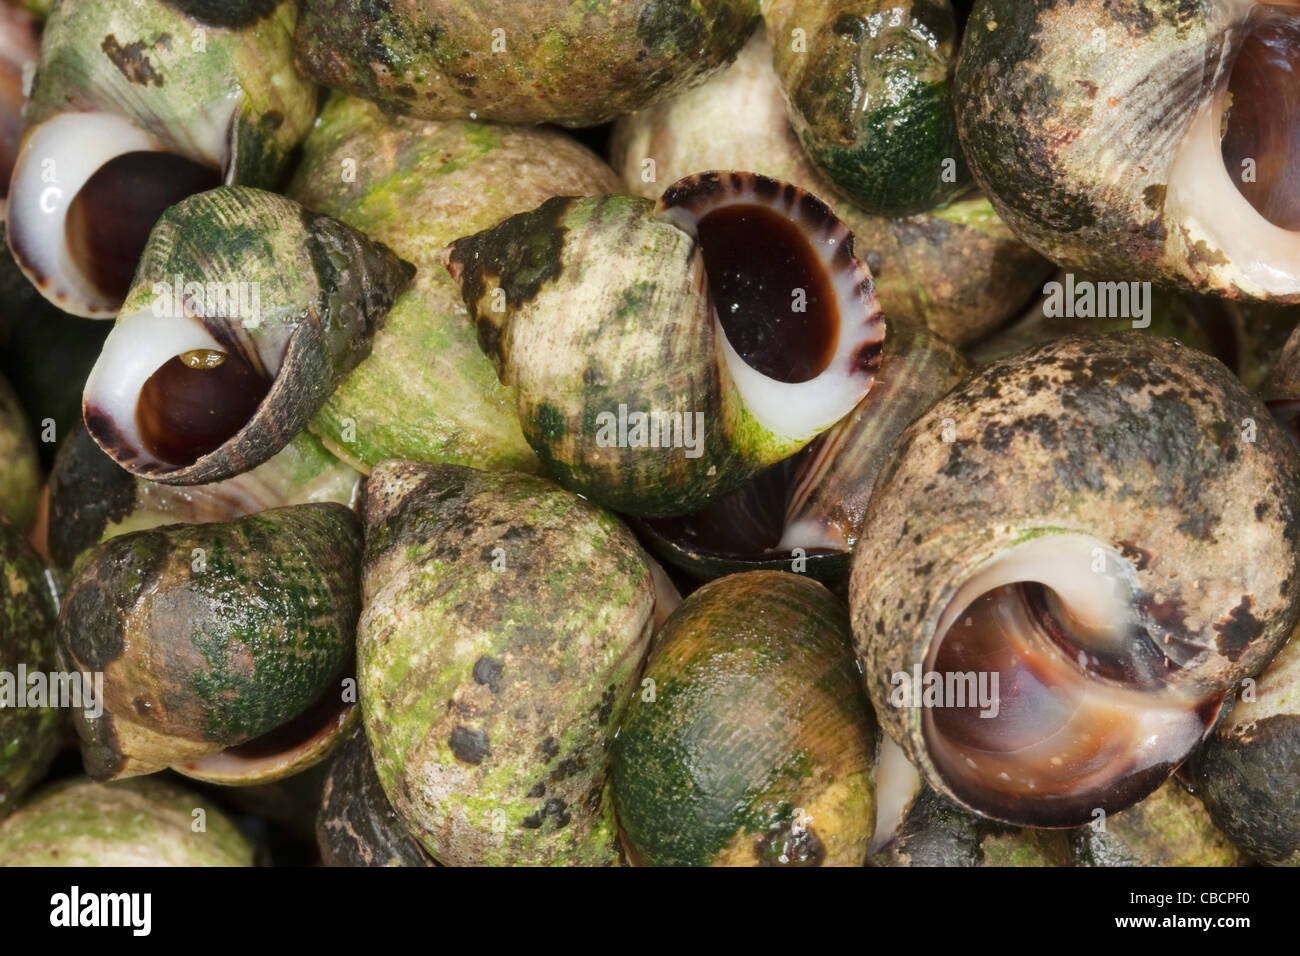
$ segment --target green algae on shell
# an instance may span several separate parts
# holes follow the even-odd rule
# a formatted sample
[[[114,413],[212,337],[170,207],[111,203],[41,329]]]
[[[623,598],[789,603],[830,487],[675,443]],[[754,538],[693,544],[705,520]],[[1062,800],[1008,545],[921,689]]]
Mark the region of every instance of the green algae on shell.
[[[1169,779],[1157,790],[1134,806],[1117,814],[1107,816],[1068,833],[1073,865],[1095,866],[1188,867],[1217,867],[1246,865],[1244,855],[1214,824],[1199,800],[1188,792],[1174,779]]]
[[[1296,622],[1300,565],[1300,464],[1264,408],[1217,360],[1172,341],[1131,333],[1065,338],[987,366],[939,401],[903,434],[881,476],[855,551],[850,595],[857,648],[879,719],[934,790],[971,810],[1019,825],[1071,826],[1090,822],[1095,808],[1114,814],[1152,792],[1200,742],[1235,683],[1263,667]],[[905,692],[925,673],[955,698],[948,704]],[[987,700],[977,704],[961,693],[982,677]]]
[[[1243,684],[1234,707],[1191,761],[1191,778],[1214,823],[1257,864],[1300,866],[1300,641],[1293,633],[1288,643],[1255,680]]]
[[[737,491],[710,502],[704,509],[689,515],[637,522],[637,527],[649,547],[670,564],[704,581],[739,571],[764,569],[805,571],[834,590],[847,584],[849,561],[878,474],[899,435],[917,417],[968,374],[969,366],[957,351],[912,321],[890,316],[880,368],[867,395],[850,414],[796,456],[773,466]]]
[[[359,501],[362,475],[327,452],[315,437],[303,431],[272,458],[247,472],[224,481],[185,487],[161,484],[131,475],[110,459],[81,426],[62,442],[50,475],[49,552],[55,566],[68,570],[86,549],[118,535],[177,523],[198,524],[216,522],[288,505],[330,501],[353,508]]]
[[[293,70],[291,44],[298,5],[290,0],[278,3],[195,4],[171,0],[134,0],[128,3],[61,3],[44,27],[38,66],[25,116],[26,132],[12,179],[7,239],[17,261],[40,292],[61,308],[78,315],[110,319],[119,308],[152,225],[165,209],[191,194],[224,183],[275,188],[298,142],[308,133],[316,111],[316,88]]]
[[[278,195],[246,187],[223,187],[191,197],[166,211],[152,233],[120,315],[85,386],[83,409],[87,430],[108,455],[133,474],[165,483],[190,485],[224,480],[266,462],[306,426],[340,381],[369,354],[375,333],[415,270],[386,247],[347,226]]]
[[[35,517],[41,479],[41,473],[35,446],[29,430],[28,420],[8,382],[0,376],[0,515],[9,519],[17,528],[25,530],[30,528]]]
[[[333,502],[278,508],[223,523],[168,526],[117,536],[91,550],[80,562],[62,603],[58,633],[60,646],[76,669],[103,673],[102,715],[73,714],[88,774],[105,780],[175,767],[202,777],[206,768],[225,778],[229,762],[245,761],[244,781],[302,768],[294,753],[308,750],[316,760],[327,755],[321,739],[336,736],[346,722],[344,677],[351,661],[359,601],[360,528],[354,512]]]
[[[393,462],[378,465],[367,484],[363,610],[358,631],[358,676],[366,730],[382,786],[402,822],[434,858],[446,865],[616,865],[620,859],[612,811],[605,792],[609,748],[631,693],[653,628],[656,592],[649,562],[631,534],[616,518],[547,480],[519,474],[481,472],[457,466]]]
[[[33,796],[22,808],[0,824],[0,866],[79,867],[206,866],[253,866],[256,852],[252,844],[219,809],[200,796],[158,779],[140,779],[105,784],[76,779],[52,785]]]
[[[950,85],[959,33],[951,2],[940,0],[764,0],[764,17],[777,71],[790,106],[791,121],[809,157],[840,191],[867,214],[894,217],[919,214],[952,200],[968,189],[970,177],[959,145]]]
[[[962,144],[975,176],[1004,220],[1025,240],[1062,266],[1128,278],[1163,280],[1228,297],[1300,301],[1300,199],[1294,143],[1300,113],[1293,73],[1300,58],[1300,7],[1256,0],[1158,0],[1117,5],[1106,0],[979,0],[969,19],[958,64],[956,98]]]
[[[842,603],[812,579],[782,572],[758,571],[714,580],[689,596],[658,633],[642,676],[642,687],[621,723],[613,760],[613,798],[629,860],[638,865],[861,866],[877,816],[872,779],[875,727],[851,653],[847,617]]]
[[[1051,867],[1071,865],[1070,850],[1065,834],[1057,830],[1018,828],[981,817],[952,804],[928,788],[924,788],[891,841],[868,858],[868,865],[875,867]]]
[[[8,813],[30,787],[40,781],[63,740],[63,718],[50,697],[39,706],[31,706],[32,674],[45,675],[48,690],[49,673],[57,669],[58,660],[54,641],[55,607],[41,561],[25,541],[20,531],[0,516],[0,818]],[[19,684],[25,674],[28,686],[20,688]],[[18,706],[21,697],[26,706]]]
[[[451,241],[533,208],[552,196],[601,194],[617,190],[618,179],[605,163],[572,139],[553,130],[492,126],[462,122],[430,122],[387,116],[367,101],[336,94],[328,101],[317,126],[304,145],[304,155],[288,193],[311,209],[334,217],[384,243],[419,268],[412,287],[397,299],[382,329],[376,334],[372,355],[348,376],[320,410],[311,426],[334,452],[364,472],[388,457],[536,473],[541,467],[520,430],[513,391],[500,384],[489,360],[480,352],[458,288],[440,264],[441,251]]]
[[[295,44],[299,69],[313,80],[378,102],[392,112],[429,119],[470,119],[509,123],[556,123],[569,126],[591,126],[606,122],[695,81],[729,62],[759,22],[758,0],[693,0],[684,3],[655,0],[430,0],[380,7],[362,0],[304,0]]]
[[[841,197],[809,160],[791,126],[765,34],[759,30],[731,67],[701,85],[618,121],[611,146],[614,164],[630,192],[657,200],[665,185],[704,169],[746,169],[800,186],[827,200],[854,233],[857,253],[871,268],[883,309],[890,318],[908,318],[925,324],[943,338],[958,345],[975,340],[1017,313],[1040,288],[1053,267],[1014,235],[983,196],[969,194],[933,211],[905,218],[872,217]]]
[[[435,864],[397,817],[382,789],[364,732],[358,728],[342,746],[332,761],[324,786],[316,822],[316,837],[324,866],[403,866],[426,867]]]
[[[445,260],[477,325],[480,344],[494,362],[502,381],[516,389],[520,424],[537,455],[562,484],[623,513],[649,517],[689,513],[799,450],[853,409],[870,388],[886,333],[868,269],[853,253],[853,236],[824,203],[797,187],[745,172],[708,172],[680,181],[655,204],[639,197],[559,198],[449,246]]]

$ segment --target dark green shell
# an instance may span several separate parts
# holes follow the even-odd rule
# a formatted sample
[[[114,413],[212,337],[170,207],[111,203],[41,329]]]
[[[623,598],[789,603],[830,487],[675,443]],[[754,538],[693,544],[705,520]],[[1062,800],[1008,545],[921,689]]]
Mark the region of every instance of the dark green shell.
[[[651,635],[656,591],[647,557],[617,518],[547,480],[524,475],[390,461],[376,468],[367,485],[364,607],[358,631],[358,674],[365,725],[379,778],[400,819],[438,862],[450,865],[608,865],[620,861],[613,816],[605,791],[608,752]]]
[[[321,502],[275,509],[225,523],[169,526],[114,537],[86,555],[67,591],[59,624],[59,641],[76,668],[104,672],[105,712],[97,719],[77,711],[75,718],[88,773],[100,779],[150,772],[206,755],[265,734],[304,712],[342,675],[352,650],[359,605],[360,528],[355,513],[339,504]]]
[[[8,518],[20,529],[29,529],[35,516],[41,478],[37,455],[29,430],[28,420],[7,381],[0,376],[0,515]]]
[[[765,14],[777,70],[790,104],[793,124],[811,159],[839,190],[868,214],[894,217],[914,215],[938,206],[968,190],[970,178],[958,140],[950,85],[959,33],[949,0],[909,0],[903,3],[868,0],[847,4],[840,0],[775,0]]]
[[[309,0],[302,4],[296,39],[299,69],[317,82],[377,101],[393,112],[434,119],[481,119],[507,123],[557,123],[570,126],[592,126],[636,110],[660,96],[689,84],[729,62],[758,23],[759,0],[527,0],[429,0],[400,4],[376,4],[368,0]]]
[[[316,838],[325,866],[431,866],[432,861],[399,820],[382,789],[364,732],[358,729],[347,740],[334,758],[325,781],[316,822]]]
[[[862,865],[876,819],[872,777],[875,725],[850,654],[845,607],[821,585],[801,575],[764,571],[735,575],[709,583],[686,599],[659,631],[642,677],[641,688],[622,723],[613,758],[613,795],[620,825],[632,862],[646,865]]]
[[[53,634],[56,612],[41,562],[14,526],[0,517],[0,818],[6,815],[29,788],[40,780],[62,740],[62,712],[52,707],[17,707],[19,667],[27,677],[28,690],[32,689],[31,674],[41,673],[48,684],[51,672],[58,669]]]
[[[1061,866],[1070,865],[1068,844],[1063,831],[1018,828],[977,816],[950,803],[928,788],[924,788],[899,830],[886,846],[868,859],[868,865],[879,867],[944,867]]]

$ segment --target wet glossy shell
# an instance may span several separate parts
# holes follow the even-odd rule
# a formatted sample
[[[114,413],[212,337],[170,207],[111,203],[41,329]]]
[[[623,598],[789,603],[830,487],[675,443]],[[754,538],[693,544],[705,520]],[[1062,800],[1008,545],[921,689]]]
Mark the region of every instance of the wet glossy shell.
[[[794,126],[810,158],[844,195],[870,215],[901,216],[921,213],[955,198],[969,187],[969,175],[958,141],[950,84],[958,36],[951,3],[946,0],[768,0],[764,4],[765,23]]]
[[[820,584],[798,575],[762,570],[720,579],[691,594],[658,633],[637,694],[620,728],[613,764],[613,789],[617,815],[632,862],[641,865],[828,865],[861,866],[876,819],[871,777],[875,727],[852,660],[844,606]]]
[[[56,566],[67,569],[89,547],[121,534],[177,523],[208,523],[227,520],[287,505],[330,501],[351,507],[359,500],[361,475],[326,451],[317,439],[303,431],[265,464],[225,481],[185,488],[152,482],[132,476],[109,458],[80,426],[61,445],[50,476],[49,553]]]
[[[20,531],[0,517],[0,675],[0,734],[0,818],[8,814],[27,790],[40,780],[59,747],[63,736],[63,712],[51,707],[17,707],[19,667],[28,677],[28,691],[34,687],[29,677],[35,672],[47,676],[57,667],[54,637],[55,608],[41,562],[24,541]]]
[[[414,268],[386,248],[334,219],[313,212],[282,196],[246,187],[222,187],[187,199],[168,210],[154,229],[115,328],[87,384],[84,405],[86,427],[105,451],[133,474],[173,484],[198,484],[226,479],[266,462],[304,428],[341,380],[369,354],[373,338],[394,301],[414,275]],[[174,346],[160,345],[155,367],[134,374],[141,379],[179,353],[202,347],[237,355],[271,384],[269,391],[246,424],[224,443],[188,464],[164,461],[142,446],[136,431],[134,394],[119,378],[129,356],[168,334],[185,335]],[[236,306],[231,292],[223,307],[206,288],[208,283],[229,284],[245,283]],[[204,283],[202,317],[192,316],[186,284]],[[187,331],[171,333],[161,325],[168,322]],[[246,302],[257,311],[241,315]]]
[[[308,0],[303,5],[296,41],[300,69],[317,82],[375,100],[395,112],[432,119],[478,119],[509,123],[553,122],[573,126],[597,125],[638,108],[713,71],[731,59],[758,22],[758,0],[592,0],[578,4],[565,0],[425,0],[382,9],[362,0]]]
[[[1062,831],[1019,828],[996,822],[965,811],[941,797],[928,788],[924,788],[895,837],[881,850],[868,858],[868,865],[878,867],[1022,867],[1067,866],[1071,863],[1066,835]]]
[[[926,750],[921,707],[891,707],[892,676],[926,662],[939,620],[962,584],[987,563],[1023,545],[1050,546],[1056,535],[1089,534],[1114,552],[1105,559],[1136,583],[1136,620],[1173,666],[1165,680],[1195,696],[1223,691],[1264,665],[1288,633],[1298,611],[1300,465],[1266,411],[1220,363],[1195,350],[1136,332],[1098,336],[1072,336],[985,367],[939,402],[904,433],[880,478],[857,549],[850,589],[857,649],[880,720],[937,791],[952,796]]]
[[[365,100],[334,94],[304,147],[304,158],[288,192],[310,208],[337,218],[392,248],[419,268],[412,287],[399,297],[374,342],[372,354],[337,389],[314,419],[313,427],[334,451],[365,472],[385,458],[452,463],[484,468],[540,471],[540,466],[520,431],[511,390],[500,385],[490,362],[479,349],[458,289],[441,265],[440,254],[447,243],[532,208],[554,195],[587,195],[617,191],[617,178],[601,160],[567,136],[548,130],[420,121],[387,116]]]
[[[1175,780],[1170,780],[1138,804],[1118,814],[1108,816],[1094,824],[1083,827],[1068,833],[1074,865],[1163,867],[1176,866],[1237,866],[1246,864],[1244,856],[1214,824],[1199,800],[1190,794]]]
[[[383,789],[402,821],[439,862],[450,865],[613,864],[620,861],[611,808],[605,794],[608,752],[654,626],[655,588],[647,559],[628,530],[613,517],[548,481],[518,474],[481,472],[454,466],[388,463],[376,468],[367,487],[364,609],[358,631],[358,673],[366,729]]]
[[[1117,4],[1104,0],[1051,0],[1031,4],[1016,0],[980,0],[968,22],[957,71],[956,98],[962,144],[977,180],[1017,234],[1060,265],[1111,276],[1176,281],[1202,291],[1231,296],[1300,300],[1300,268],[1295,237],[1250,211],[1224,167],[1219,142],[1223,130],[1215,98],[1233,67],[1254,2],[1160,0]],[[1180,175],[1179,162],[1196,136],[1204,140],[1205,166]],[[1253,237],[1268,233],[1268,252],[1253,247]]]
[[[1244,685],[1233,709],[1192,761],[1194,785],[1215,823],[1258,864],[1300,866],[1300,643],[1294,635],[1252,685]]]
[[[34,519],[41,478],[36,451],[29,430],[28,422],[9,383],[0,376],[0,513],[21,529],[27,529]]]
[[[771,62],[772,52],[761,30],[748,44],[732,66],[704,84],[623,119],[616,125],[612,147],[613,163],[632,193],[654,199],[679,178],[706,169],[745,169],[799,185],[828,201],[854,232],[857,254],[870,265],[885,314],[924,322],[941,337],[958,344],[972,341],[1018,312],[1052,271],[1049,263],[1013,235],[984,197],[965,198],[926,214],[899,219],[869,216],[847,200],[836,199],[835,190],[806,156],[788,121],[786,104]]]
[[[430,866],[434,863],[401,823],[384,793],[376,772],[364,731],[358,729],[343,746],[333,760],[325,782],[316,823],[316,838],[325,866]]]
[[[104,714],[97,719],[78,711],[75,717],[87,771],[98,780],[146,773],[214,754],[272,731],[304,712],[340,679],[352,649],[359,603],[360,528],[354,513],[339,504],[294,505],[218,524],[168,526],[115,537],[87,554],[66,592],[59,627],[59,642],[77,668],[104,672]]]
[[[82,780],[66,781],[43,790],[0,826],[0,866],[136,867],[141,866],[252,866],[255,849],[224,814],[201,796],[157,780],[143,779],[100,784]]]

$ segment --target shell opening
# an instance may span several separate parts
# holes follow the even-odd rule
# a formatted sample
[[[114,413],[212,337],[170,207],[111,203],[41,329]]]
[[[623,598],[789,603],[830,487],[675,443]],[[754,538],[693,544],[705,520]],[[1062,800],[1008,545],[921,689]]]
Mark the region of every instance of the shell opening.
[[[152,134],[120,116],[95,112],[58,114],[31,131],[21,147],[11,178],[8,241],[17,264],[44,296],[67,312],[87,317],[111,317],[119,309],[150,231],[164,210],[188,196],[220,185],[222,175],[216,168],[179,156]]]
[[[853,255],[853,235],[823,202],[800,188],[751,173],[709,172],[686,178],[666,190],[657,207],[658,214],[697,238],[714,311],[715,329],[731,380],[750,415],[775,435],[804,442],[848,414],[868,391],[881,359],[885,328],[868,267]]]
[[[82,402],[86,427],[98,444],[122,466],[147,474],[159,474],[187,467],[232,439],[251,421],[271,387],[275,371],[255,366],[250,359],[218,342],[201,321],[145,312],[123,317],[113,328],[87,381]],[[203,361],[192,361],[195,355],[208,357]]]
[[[1267,222],[1286,230],[1300,230],[1300,75],[1300,16],[1295,5],[1263,4],[1255,8],[1247,25],[1245,37],[1232,69],[1223,106],[1221,150],[1224,162],[1238,190]]]
[[[114,157],[92,174],[69,204],[64,226],[71,259],[104,297],[121,303],[128,291],[138,262],[155,223],[169,207],[194,194],[220,186],[219,172],[172,153],[136,151]]]
[[[1199,700],[1168,682],[1177,667],[1152,643],[1135,610],[1137,593],[1127,562],[1109,546],[1087,536],[1053,534],[1019,545],[990,562],[962,585],[941,616],[925,669],[933,677],[938,699],[923,701],[922,723],[926,745],[936,770],[958,798],[981,813],[1024,826],[1074,826],[1093,821],[1097,811],[1116,812],[1148,795],[1196,747],[1219,704]]]

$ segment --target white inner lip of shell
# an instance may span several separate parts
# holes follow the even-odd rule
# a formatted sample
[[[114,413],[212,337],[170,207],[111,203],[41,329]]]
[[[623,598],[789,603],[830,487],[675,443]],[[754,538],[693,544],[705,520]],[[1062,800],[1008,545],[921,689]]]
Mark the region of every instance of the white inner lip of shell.
[[[21,269],[38,287],[46,280],[46,294],[66,311],[85,317],[102,317],[115,313],[121,304],[103,293],[78,265],[67,243],[66,222],[69,207],[91,176],[112,159],[131,152],[166,152],[160,140],[121,117],[105,113],[71,113],[55,116],[35,129],[22,145],[11,180],[8,231],[10,247]]]
[[[1204,102],[1185,139],[1169,173],[1166,214],[1171,226],[1188,230],[1184,243],[1189,252],[1202,239],[1211,250],[1221,250],[1230,261],[1228,268],[1242,290],[1259,297],[1300,293],[1300,232],[1283,229],[1264,218],[1238,189],[1224,163],[1220,141],[1220,128],[1224,97],[1223,93]]]
[[[836,349],[822,373],[805,382],[787,383],[768,377],[747,364],[731,344],[714,308],[713,325],[732,381],[747,410],[762,427],[781,438],[806,442],[848,414],[868,393],[872,379],[867,373],[854,368],[854,357],[865,342],[879,341],[884,327],[874,292],[863,295],[857,288],[861,277],[857,270],[835,270],[832,264],[841,239],[825,233],[821,223],[808,223],[799,213],[797,196],[793,207],[785,204],[779,195],[775,201],[759,197],[750,185],[741,190],[725,189],[705,203],[695,199],[692,209],[680,206],[665,210],[659,214],[693,236],[698,236],[697,223],[712,211],[735,205],[759,205],[773,210],[797,225],[830,276],[838,318]]]
[[[991,754],[947,741],[936,727],[931,708],[921,714],[925,739],[933,751],[931,756],[945,778],[964,766],[966,781],[998,789],[994,768],[1014,766],[1019,779],[1001,781],[1008,792],[1024,791],[1026,800],[1036,788],[1034,766],[1049,766],[1055,757],[1068,760],[1073,741],[1081,739],[1076,720],[1106,719],[1113,739],[1126,735],[1125,759],[1080,772],[1070,785],[1072,793],[1102,792],[1115,780],[1161,764],[1175,764],[1187,756],[1206,731],[1189,694],[1175,690],[1148,692],[1136,691],[1089,678],[1063,664],[1060,690],[1074,702],[1074,715],[1058,729],[1044,728],[1044,738],[1014,752]],[[996,588],[1020,582],[1037,582],[1051,589],[1096,641],[1122,640],[1131,613],[1132,573],[1092,572],[1096,548],[1103,549],[1107,568],[1130,568],[1114,549],[1097,539],[1083,534],[1051,534],[1025,542],[987,563],[960,587],[940,617],[925,667],[933,671],[944,636],[975,599]]]
[[[136,422],[136,408],[142,388],[154,373],[172,359],[188,351],[207,349],[225,352],[224,348],[201,323],[193,319],[154,315],[150,310],[122,317],[107,337],[101,353],[88,377],[83,395],[84,407],[96,407],[110,418],[126,443],[131,456],[115,455],[122,464],[138,463],[172,466],[159,460],[145,450]]]

